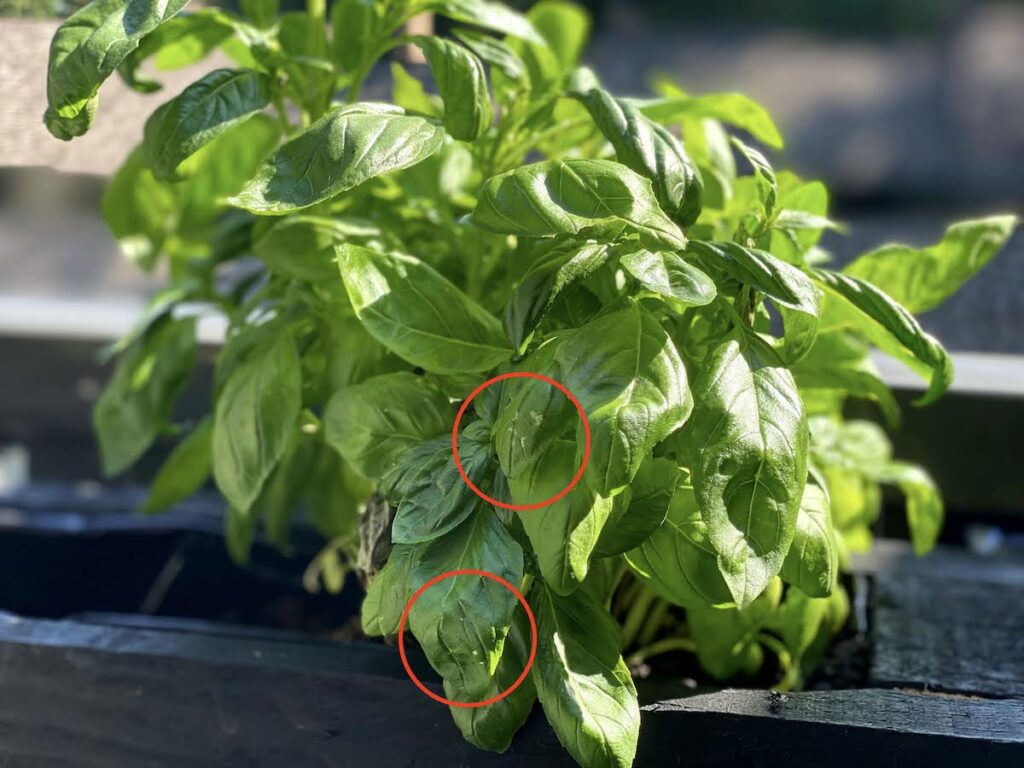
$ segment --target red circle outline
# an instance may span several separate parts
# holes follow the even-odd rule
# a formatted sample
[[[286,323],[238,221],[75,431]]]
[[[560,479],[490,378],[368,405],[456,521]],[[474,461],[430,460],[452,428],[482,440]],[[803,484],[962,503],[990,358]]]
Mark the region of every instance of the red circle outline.
[[[453,455],[456,467],[462,479],[475,494],[492,505],[515,511],[531,511],[553,504],[569,493],[580,481],[590,458],[591,446],[591,434],[589,422],[583,409],[576,397],[560,382],[541,374],[525,371],[514,371],[498,375],[486,381],[475,389],[471,393],[463,402],[457,414],[453,427],[451,441]],[[530,504],[517,505],[497,500],[480,490],[468,477],[462,465],[458,451],[458,439],[459,427],[464,414],[472,400],[482,391],[493,384],[512,378],[527,378],[539,380],[553,386],[564,394],[577,410],[582,422],[584,434],[584,448],[582,462],[574,477],[564,489],[547,500]]]
[[[525,598],[519,590],[502,577],[486,571],[475,569],[458,569],[445,572],[429,580],[413,595],[404,608],[398,630],[398,647],[401,660],[406,672],[414,684],[429,697],[445,705],[462,708],[478,708],[500,701],[508,696],[524,682],[534,662],[538,644],[538,633],[535,618]],[[474,575],[490,579],[502,585],[511,591],[525,610],[531,628],[531,648],[524,670],[512,685],[500,693],[488,699],[477,702],[460,702],[448,699],[432,691],[424,685],[412,670],[405,652],[404,637],[406,623],[412,606],[427,589],[445,579],[461,575]]]

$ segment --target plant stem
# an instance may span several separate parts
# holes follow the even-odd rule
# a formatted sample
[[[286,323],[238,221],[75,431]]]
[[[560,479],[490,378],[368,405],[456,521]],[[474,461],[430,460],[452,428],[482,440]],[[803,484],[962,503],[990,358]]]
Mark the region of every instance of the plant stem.
[[[653,640],[661,626],[668,611],[669,607],[669,602],[659,597],[654,606],[649,612],[645,622],[637,637],[637,644],[642,645],[647,645]]]
[[[657,597],[652,591],[641,587],[632,605],[629,609],[622,627],[621,644],[622,649],[628,648],[635,639],[648,614],[648,610]]]
[[[680,637],[670,637],[662,639],[640,649],[627,657],[626,662],[628,666],[635,666],[655,656],[669,652],[680,651],[696,653],[696,645],[692,639]]]
[[[309,19],[308,37],[309,49],[313,56],[323,56],[326,52],[326,0],[307,0],[306,6]]]

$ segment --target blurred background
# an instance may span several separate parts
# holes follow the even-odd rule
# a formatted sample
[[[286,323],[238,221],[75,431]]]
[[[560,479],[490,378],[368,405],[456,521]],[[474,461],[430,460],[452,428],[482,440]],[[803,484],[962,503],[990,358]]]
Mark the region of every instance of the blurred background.
[[[740,0],[586,0],[596,22],[587,58],[611,89],[626,95],[647,94],[652,77],[667,76],[690,92],[741,90],[768,107],[786,138],[786,150],[770,156],[775,164],[824,181],[833,194],[833,217],[849,225],[849,235],[831,235],[826,243],[840,263],[889,239],[924,245],[938,240],[948,222],[985,213],[1021,211],[1024,194],[1024,3],[1020,0]],[[69,144],[52,139],[41,124],[48,43],[60,18],[78,7],[77,0],[0,0],[0,371],[0,482],[29,472],[25,451],[10,446],[29,446],[33,477],[78,480],[97,477],[87,414],[104,376],[95,354],[97,344],[113,339],[130,325],[161,279],[143,274],[121,258],[98,212],[105,180],[137,142],[150,111],[199,75],[196,68],[162,73],[163,93],[141,97],[111,77],[102,90],[103,107],[91,133]],[[922,319],[956,354],[960,391],[1018,397],[1024,392],[1024,304],[1024,236],[1018,233],[1007,250],[951,301]],[[974,474],[974,485],[990,485],[1001,468],[953,449],[946,459],[950,475]],[[1012,421],[1001,411],[987,428],[972,416],[969,430],[1008,435]],[[906,432],[927,441],[942,433],[908,421]],[[1009,485],[994,492],[1002,501],[983,504],[1022,506]],[[388,88],[384,69],[367,95],[386,99]],[[206,70],[224,63],[213,57],[199,66]],[[960,481],[939,475],[943,486]]]

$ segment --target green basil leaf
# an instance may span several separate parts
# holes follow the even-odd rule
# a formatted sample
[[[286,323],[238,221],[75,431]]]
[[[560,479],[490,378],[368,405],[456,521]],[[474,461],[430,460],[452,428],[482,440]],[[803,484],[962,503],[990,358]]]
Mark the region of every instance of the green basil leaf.
[[[532,338],[534,332],[561,293],[572,284],[585,278],[606,262],[610,254],[609,245],[593,243],[580,243],[574,240],[554,240],[516,286],[506,306],[504,322],[508,338],[518,350],[522,351]]]
[[[415,590],[412,581],[412,569],[416,561],[419,548],[413,545],[397,544],[392,549],[384,568],[370,581],[361,609],[361,625],[364,633],[369,636],[391,636],[397,634],[404,609]]]
[[[170,180],[177,178],[176,171],[181,162],[223,133],[263,109],[270,102],[271,82],[269,77],[256,71],[244,69],[219,69],[211,72],[189,86],[178,96],[159,107],[146,122],[142,147],[144,157],[157,179]]]
[[[650,180],[661,208],[680,225],[687,226],[697,220],[702,206],[702,182],[699,172],[686,153],[681,142],[666,129],[643,115],[637,107],[622,99],[617,99],[597,85],[596,78],[587,70],[583,70],[574,77],[573,94],[586,108],[601,132],[614,148],[618,161]]]
[[[406,370],[408,366],[372,337],[354,316],[335,318],[324,331],[323,339],[326,358],[326,384],[331,392],[342,388],[361,383],[372,376]]]
[[[623,268],[639,281],[643,287],[662,297],[668,299],[670,304],[684,307],[691,306],[702,306],[710,303],[717,294],[717,288],[713,280],[705,273],[673,252],[653,252],[645,250],[640,250],[623,256],[620,262]]]
[[[829,595],[837,583],[838,571],[838,553],[836,549],[828,496],[818,485],[808,483],[805,488],[797,518],[793,541],[784,561],[781,573],[782,579],[812,597],[824,597]]]
[[[248,357],[233,370],[217,400],[215,411],[212,446],[214,478],[218,487],[235,510],[243,514],[248,513],[267,479],[284,454],[295,430],[301,406],[301,377],[300,362],[292,338],[280,332],[267,347]]]
[[[683,425],[694,406],[684,365],[672,341],[653,315],[632,304],[628,309],[603,315],[569,335],[556,351],[556,359],[563,372],[562,382],[580,402],[589,419],[592,437],[592,451],[585,475],[586,482],[601,496],[613,495],[628,484],[654,446]]]
[[[775,213],[778,195],[778,184],[775,173],[770,164],[761,152],[745,144],[733,136],[732,142],[744,156],[753,168],[757,187],[760,200],[763,206],[765,219],[770,220]]]
[[[338,274],[335,247],[348,239],[371,237],[379,234],[379,230],[370,224],[316,216],[299,214],[274,220],[253,239],[252,248],[253,254],[273,270],[282,274],[312,283],[336,280]]]
[[[382,482],[382,493],[397,510],[392,530],[392,540],[396,543],[418,543],[432,540],[452,530],[472,514],[479,500],[460,475],[455,466],[450,439],[446,437],[419,444],[403,455],[394,469],[385,476]],[[478,488],[486,488],[489,473],[493,473],[493,456],[489,443],[476,439],[464,432],[459,439],[460,461],[466,474]]]
[[[759,141],[774,148],[781,148],[783,144],[782,136],[766,109],[743,94],[735,93],[717,93],[693,97],[682,95],[641,102],[641,109],[645,115],[661,123],[677,122],[683,118],[712,118],[746,131]]]
[[[690,486],[680,484],[674,491],[664,523],[645,540],[624,556],[633,571],[649,588],[672,603],[685,607],[730,604],[734,600],[719,570],[716,554],[710,542],[707,527],[701,516],[693,490]]]
[[[786,329],[780,350],[788,363],[795,363],[809,352],[817,335],[819,324],[821,293],[807,275],[800,269],[776,258],[767,252],[742,246],[732,242],[713,243],[691,240],[690,249],[701,255],[709,268],[717,269],[765,294],[778,304]]]
[[[615,239],[626,229],[636,231],[644,241],[672,249],[682,249],[686,242],[681,231],[660,209],[649,181],[623,165],[609,160],[548,160],[524,166],[491,178],[484,185],[470,220],[479,227],[495,232],[531,236],[544,236],[566,234],[606,241]]]
[[[756,599],[744,608],[714,608],[694,606],[687,609],[687,619],[691,634],[696,643],[698,660],[703,669],[717,679],[725,680],[741,672],[751,675],[756,673],[760,667],[763,657],[757,638],[759,632],[771,618],[778,606],[782,590],[780,581],[774,578]]]
[[[817,638],[824,622],[828,617],[831,600],[811,597],[798,588],[791,586],[786,592],[785,598],[770,620],[768,626],[782,636],[783,641],[798,663]]]
[[[908,311],[871,283],[849,276],[825,270],[815,269],[811,273],[826,290],[828,301],[823,316],[827,325],[850,328],[864,335],[872,344],[901,361],[930,382],[926,394],[916,402],[922,405],[932,402],[947,390],[953,378],[952,363],[946,351],[936,339],[924,331],[913,316]]]
[[[429,11],[463,23],[470,24],[493,31],[536,42],[543,42],[531,23],[521,14],[502,3],[489,0],[414,0],[413,6],[417,12]]]
[[[339,108],[327,113],[303,132],[286,142],[257,170],[256,174],[237,195],[228,200],[231,204],[258,214],[280,214],[305,208],[347,191],[372,178],[417,164],[441,149],[444,134],[440,127],[425,118],[406,115],[396,108],[377,105],[364,104]]]
[[[424,378],[408,372],[397,372],[374,377],[355,385],[338,390],[331,396],[324,413],[325,439],[354,467],[368,478],[380,478],[390,471],[406,451],[425,440],[450,433],[453,414],[448,398]]]
[[[629,671],[619,653],[619,629],[607,610],[585,591],[580,591],[568,598],[561,597],[538,583],[529,595],[538,625],[538,649],[532,676],[546,716],[561,743],[579,764],[591,767],[627,768],[633,765],[640,726],[640,713],[635,688]]]
[[[940,242],[927,248],[917,249],[895,244],[886,245],[862,255],[844,268],[842,273],[878,286],[896,302],[915,314],[934,309],[947,299],[984,266],[1007,242],[1017,226],[1017,216],[1005,215],[960,222],[949,227]]]
[[[482,749],[498,752],[503,752],[507,750],[514,735],[524,723],[532,710],[536,697],[536,689],[529,675],[517,689],[503,699],[483,707],[468,708],[462,707],[450,707],[453,719],[467,741]],[[524,609],[517,603],[513,620],[505,640],[501,657],[489,686],[481,696],[481,700],[493,698],[506,690],[515,682],[526,667],[532,644],[531,630]],[[446,696],[456,701],[462,692],[456,686],[446,680],[444,684]]]
[[[336,0],[331,7],[331,17],[333,34],[331,51],[333,60],[343,69],[350,72],[357,70],[368,62],[384,32],[382,6],[377,0]]]
[[[273,25],[274,20],[279,10],[279,0],[240,0],[240,5],[242,10],[246,17],[252,20],[254,24],[261,28],[267,28]]]
[[[445,128],[452,137],[465,141],[471,141],[485,132],[492,124],[493,116],[485,72],[482,63],[472,52],[457,43],[434,36],[418,36],[413,39],[426,58],[445,106],[444,117]]]
[[[685,462],[691,471],[695,492],[711,545],[717,554],[720,569],[738,606],[748,605],[764,590],[781,569],[795,531],[796,519],[807,475],[808,426],[792,374],[781,365],[773,351],[755,339],[730,339],[712,349],[694,386],[696,406],[687,428],[681,433]]]
[[[493,80],[495,68],[499,71],[511,82],[521,84],[528,80],[525,64],[515,51],[499,39],[491,35],[473,30],[463,29],[456,29],[453,34],[480,59],[491,66]]]
[[[338,247],[338,261],[348,294],[358,317],[370,333],[393,352],[411,363],[436,373],[469,373],[487,370],[508,359],[512,352],[506,345],[499,321],[426,264],[412,257],[393,253],[382,253],[357,246],[345,244]]]
[[[162,511],[190,497],[204,485],[209,478],[212,470],[211,450],[212,428],[212,420],[208,417],[200,422],[174,449],[165,461],[152,482],[147,499],[140,511],[151,514]]]
[[[188,0],[166,0],[160,3],[149,0],[94,0],[66,19],[57,30],[50,45],[47,79],[47,106],[43,121],[52,135],[64,141],[85,134],[90,126],[98,106],[98,88],[138,45],[144,37],[183,8]]]
[[[414,604],[409,615],[410,629],[422,646],[432,666],[452,687],[463,701],[477,701],[487,692],[501,657],[506,636],[518,600],[508,589],[493,580],[473,575],[459,575],[442,581],[426,590]],[[490,509],[482,509],[452,532],[419,547],[419,556],[410,573],[416,589],[431,579],[448,571],[469,568],[482,570],[496,575],[517,586],[523,579],[523,556],[520,547]]]
[[[509,478],[516,478],[539,461],[542,455],[556,439],[564,437],[580,420],[575,408],[566,396],[555,387],[541,380],[517,378],[506,380],[502,385],[492,430],[496,450],[503,473]],[[515,369],[541,374],[559,381],[561,376],[554,357],[560,340],[552,338],[530,353]],[[566,478],[563,487],[575,472],[574,468]]]
[[[811,390],[829,390],[851,396],[873,400],[877,403],[890,426],[896,426],[900,420],[900,407],[891,391],[881,378],[880,373],[868,354],[867,346],[848,332],[836,331],[818,335],[814,344],[808,354],[791,368],[794,377],[802,393]]]
[[[607,557],[626,552],[638,546],[649,538],[665,521],[681,473],[677,465],[669,459],[648,457],[641,465],[630,486],[631,497],[627,505],[613,504],[612,512],[602,531],[594,553],[600,557]]]
[[[441,118],[444,114],[443,102],[435,95],[427,92],[422,81],[412,75],[398,62],[391,62],[392,86],[392,101],[398,106],[407,111],[418,113],[433,118]]]
[[[903,462],[889,462],[882,471],[873,474],[876,480],[897,485],[906,497],[906,511],[908,526],[915,551],[918,555],[924,555],[933,548],[941,531],[944,518],[944,504],[939,490],[928,473],[919,466]]]
[[[195,318],[174,320],[165,315],[157,321],[119,357],[113,374],[96,403],[93,412],[93,423],[97,434],[103,471],[108,477],[119,474],[136,462],[168,425],[174,402],[189,380],[196,353]]]
[[[601,497],[580,483],[564,497],[541,509],[518,512],[519,517],[528,536],[545,582],[557,593],[567,595],[575,592],[587,576],[591,558],[612,505],[611,499]],[[551,498],[567,486],[579,467],[576,445],[571,441],[560,440],[552,443],[537,462],[516,477],[507,479],[514,504],[533,504]]]
[[[561,0],[542,0],[530,8],[527,17],[553,55],[562,72],[569,72],[577,65],[589,40],[591,29],[591,19],[585,8],[574,3]]]
[[[225,546],[232,561],[239,566],[244,566],[248,564],[252,547],[255,537],[257,518],[251,511],[242,511],[229,506],[224,515],[224,530]]]

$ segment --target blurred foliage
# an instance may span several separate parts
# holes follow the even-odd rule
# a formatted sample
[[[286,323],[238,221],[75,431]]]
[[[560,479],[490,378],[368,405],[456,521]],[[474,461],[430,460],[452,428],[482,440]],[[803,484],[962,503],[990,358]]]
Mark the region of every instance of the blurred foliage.
[[[0,0],[0,17],[43,18],[68,16],[85,4],[86,0]]]

